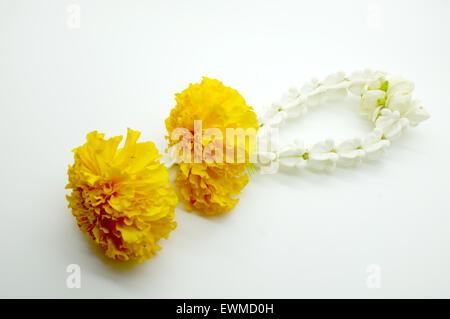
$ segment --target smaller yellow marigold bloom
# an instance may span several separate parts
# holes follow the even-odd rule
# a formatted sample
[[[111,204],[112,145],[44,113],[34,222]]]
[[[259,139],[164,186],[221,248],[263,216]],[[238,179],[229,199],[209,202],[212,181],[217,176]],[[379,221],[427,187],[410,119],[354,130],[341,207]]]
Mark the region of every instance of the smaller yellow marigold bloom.
[[[72,190],[71,194],[66,196],[73,214],[81,231],[88,234],[109,258],[125,261],[131,260],[141,262],[150,258],[161,248],[157,243],[163,237],[167,239],[170,232],[176,228],[174,213],[177,202],[177,197],[173,189],[169,184],[169,174],[167,168],[159,162],[160,154],[152,142],[136,143],[141,133],[129,129],[123,149],[118,147],[122,140],[122,135],[105,140],[104,135],[94,131],[87,135],[87,143],[73,150],[75,159],[74,164],[68,170],[69,182],[66,188]]]
[[[247,105],[241,94],[236,90],[226,86],[217,80],[204,77],[200,84],[190,84],[188,88],[175,95],[176,105],[171,111],[165,122],[168,133],[169,147],[180,142],[171,139],[173,132],[177,129],[182,128],[188,131],[193,135],[191,148],[193,156],[195,147],[194,140],[198,138],[196,135],[194,121],[201,121],[202,134],[212,127],[220,130],[222,138],[214,137],[214,140],[222,142],[223,148],[223,162],[207,162],[203,159],[199,162],[183,162],[179,164],[177,175],[175,183],[179,191],[179,195],[187,210],[195,210],[204,215],[215,215],[225,213],[231,210],[240,200],[234,196],[239,195],[249,180],[246,170],[251,157],[251,152],[255,150],[248,143],[243,147],[234,142],[225,141],[227,128],[247,130],[253,130],[255,140],[258,127],[257,117],[252,107]],[[239,148],[245,151],[245,161],[232,163],[227,160],[227,148],[233,148],[236,155]],[[204,138],[198,145],[204,150],[206,145],[213,140]]]

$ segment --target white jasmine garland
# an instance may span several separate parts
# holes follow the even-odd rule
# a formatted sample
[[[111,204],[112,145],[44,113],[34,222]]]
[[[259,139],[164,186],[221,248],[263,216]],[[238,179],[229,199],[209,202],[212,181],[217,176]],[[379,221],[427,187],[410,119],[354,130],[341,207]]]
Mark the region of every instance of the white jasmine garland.
[[[357,166],[364,160],[375,160],[384,154],[391,143],[390,140],[394,139],[401,135],[408,126],[415,126],[430,117],[429,113],[424,109],[418,100],[414,100],[411,95],[415,85],[409,80],[380,71],[363,70],[352,73],[347,76],[342,72],[333,73],[320,82],[314,78],[298,89],[293,87],[285,94],[281,100],[265,108],[259,119],[261,128],[258,132],[258,149],[255,155],[256,165],[260,167],[262,173],[275,173],[279,166],[300,168],[307,167],[316,171],[332,171],[336,166],[349,167]],[[374,130],[362,138],[355,138],[339,141],[328,139],[306,147],[304,143],[298,139],[284,145],[278,145],[270,135],[271,128],[281,128],[287,120],[301,117],[305,115],[309,108],[318,106],[327,100],[341,99],[351,94],[360,96],[360,105],[358,111],[366,116],[375,126]],[[268,137],[271,141],[267,142]]]

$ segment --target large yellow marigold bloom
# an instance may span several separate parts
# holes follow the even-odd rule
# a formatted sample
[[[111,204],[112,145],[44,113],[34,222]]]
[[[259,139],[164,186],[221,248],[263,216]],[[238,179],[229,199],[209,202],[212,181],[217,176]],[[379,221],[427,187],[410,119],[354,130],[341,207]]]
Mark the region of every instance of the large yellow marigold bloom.
[[[192,84],[182,92],[175,95],[176,105],[171,111],[170,115],[165,122],[168,133],[169,147],[174,145],[178,142],[171,140],[172,132],[178,128],[186,128],[194,135],[194,120],[202,120],[202,132],[210,128],[217,128],[221,130],[224,139],[226,135],[226,128],[241,128],[245,130],[252,128],[256,131],[258,128],[257,117],[252,107],[247,105],[244,99],[237,90],[224,86],[220,81],[204,77],[200,84]],[[247,184],[249,179],[246,171],[250,157],[249,145],[245,145],[246,159],[245,163],[226,163],[225,159],[222,163],[206,163],[203,159],[202,163],[180,163],[175,181],[181,199],[188,210],[193,209],[205,215],[215,215],[228,212],[238,203],[239,199],[235,198]],[[223,152],[225,157],[226,151],[226,145]],[[201,147],[205,147],[204,139]]]
[[[71,195],[66,196],[73,214],[76,218],[78,225],[82,232],[87,233],[104,252],[107,257],[123,261],[132,260],[140,262],[152,257],[160,248],[157,243],[162,237],[168,238],[169,233],[177,227],[174,218],[174,212],[177,202],[177,197],[173,189],[169,184],[169,174],[165,166],[159,162],[160,154],[152,142],[136,143],[140,133],[129,129],[124,148],[117,148],[122,140],[122,135],[105,140],[104,134],[100,134],[96,131],[89,133],[85,144],[73,150],[75,159],[74,163],[68,170],[69,182],[66,188],[72,190]]]

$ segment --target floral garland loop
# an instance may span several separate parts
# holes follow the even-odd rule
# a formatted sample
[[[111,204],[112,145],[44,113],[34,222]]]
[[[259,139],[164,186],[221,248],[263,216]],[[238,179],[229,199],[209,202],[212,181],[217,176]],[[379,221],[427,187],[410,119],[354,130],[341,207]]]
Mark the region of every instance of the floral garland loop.
[[[414,88],[414,83],[402,77],[393,75],[380,71],[363,70],[351,73],[348,77],[342,72],[333,73],[320,82],[314,78],[299,89],[291,88],[280,100],[265,108],[259,118],[260,128],[258,132],[258,150],[254,155],[254,161],[263,173],[269,174],[277,171],[279,166],[301,168],[306,167],[316,171],[329,171],[334,169],[337,165],[345,167],[357,166],[363,159],[374,160],[383,155],[393,139],[397,138],[408,126],[415,126],[430,117],[429,113],[423,108],[418,100],[413,100],[411,94]],[[281,128],[288,119],[299,118],[305,115],[309,109],[317,106],[330,99],[341,99],[351,94],[361,96],[359,111],[363,114],[375,125],[374,130],[362,138],[352,138],[339,141],[332,139],[327,139],[314,144],[308,147],[299,139],[295,139],[290,143],[280,146],[271,135],[272,128]]]

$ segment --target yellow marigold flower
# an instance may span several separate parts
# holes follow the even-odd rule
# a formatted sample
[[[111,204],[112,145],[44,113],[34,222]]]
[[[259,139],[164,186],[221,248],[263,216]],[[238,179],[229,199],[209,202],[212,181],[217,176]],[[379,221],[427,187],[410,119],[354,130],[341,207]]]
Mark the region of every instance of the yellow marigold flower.
[[[96,131],[89,133],[85,144],[73,150],[75,159],[73,166],[68,167],[69,182],[66,188],[72,190],[71,195],[66,196],[73,214],[76,218],[78,225],[82,232],[87,233],[104,252],[107,257],[124,261],[131,260],[141,262],[151,258],[161,247],[156,243],[163,237],[167,239],[170,232],[175,229],[174,212],[177,202],[177,197],[173,189],[169,184],[169,174],[165,166],[159,162],[160,154],[152,142],[136,143],[141,133],[128,129],[127,139],[122,149],[118,147],[122,140],[122,135],[105,140],[104,134],[100,134]]]
[[[220,81],[204,77],[200,84],[192,84],[182,92],[175,95],[176,105],[171,111],[170,116],[165,121],[168,134],[169,146],[176,145],[178,141],[171,140],[172,132],[178,128],[184,128],[188,130],[194,135],[194,120],[202,120],[202,135],[208,128],[218,128],[222,133],[222,139],[226,139],[226,128],[254,129],[255,134],[258,128],[257,118],[252,107],[247,105],[243,97],[234,89],[224,86]],[[205,215],[215,215],[225,213],[231,210],[240,200],[234,197],[239,195],[248,182],[247,167],[252,149],[246,142],[245,149],[245,161],[240,163],[230,163],[225,160],[221,162],[206,163],[204,159],[198,163],[180,163],[175,181],[180,197],[188,210],[194,209]],[[237,150],[237,146],[234,141],[230,145],[228,140],[224,145],[223,156],[226,157],[226,148],[230,146]],[[204,140],[199,143],[203,149],[211,139]],[[194,153],[194,147],[190,148]]]

